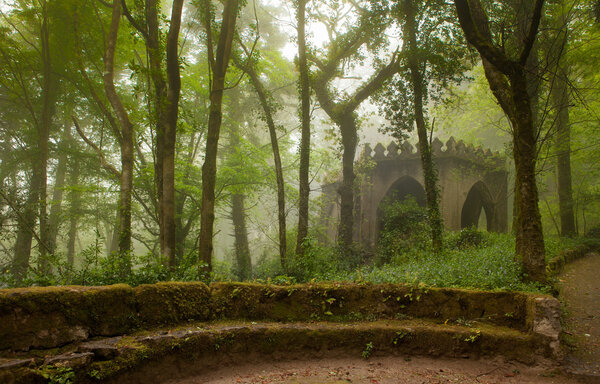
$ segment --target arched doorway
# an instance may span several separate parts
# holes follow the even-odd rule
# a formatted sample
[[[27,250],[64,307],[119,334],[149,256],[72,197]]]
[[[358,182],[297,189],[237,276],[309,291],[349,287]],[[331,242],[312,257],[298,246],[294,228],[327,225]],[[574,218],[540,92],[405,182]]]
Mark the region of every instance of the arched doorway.
[[[408,176],[403,176],[391,185],[383,199],[381,200],[380,204],[387,200],[405,200],[408,196],[412,196],[415,199],[419,206],[426,207],[426,197],[424,188],[419,182],[412,177]]]
[[[408,176],[403,176],[391,185],[385,195],[378,204],[377,211],[377,233],[379,233],[383,225],[384,214],[383,210],[386,204],[397,201],[403,201],[410,197],[414,198],[419,206],[424,207],[426,206],[426,195],[423,186],[416,180],[412,177]]]
[[[486,185],[482,182],[478,180],[471,188],[468,193],[462,208],[461,215],[461,228],[474,227],[479,229],[492,230],[493,228],[494,216],[494,204],[488,189]]]

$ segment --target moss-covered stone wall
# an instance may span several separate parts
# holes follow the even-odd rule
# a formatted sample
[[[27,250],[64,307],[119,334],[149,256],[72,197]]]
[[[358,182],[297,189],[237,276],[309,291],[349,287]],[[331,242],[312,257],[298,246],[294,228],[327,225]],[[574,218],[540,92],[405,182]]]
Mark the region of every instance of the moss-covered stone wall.
[[[27,350],[31,348],[51,348],[98,336],[122,335],[137,329],[166,325],[175,325],[193,321],[204,321],[221,319],[263,321],[307,321],[316,320],[341,321],[416,318],[427,318],[441,321],[476,321],[505,326],[531,333],[536,323],[532,318],[539,312],[532,309],[535,296],[517,292],[487,292],[458,289],[446,289],[389,284],[382,285],[338,283],[281,286],[244,283],[214,283],[209,286],[202,283],[172,283],[135,286],[119,285],[100,287],[38,287],[0,290],[0,349]]]

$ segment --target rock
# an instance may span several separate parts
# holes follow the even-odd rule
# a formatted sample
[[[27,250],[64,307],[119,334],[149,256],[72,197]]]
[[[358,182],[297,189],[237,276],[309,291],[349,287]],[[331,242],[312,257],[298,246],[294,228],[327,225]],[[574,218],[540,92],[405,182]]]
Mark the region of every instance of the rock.
[[[76,368],[85,366],[91,363],[95,354],[91,352],[84,352],[82,353],[70,353],[47,358],[44,363],[46,365],[52,365],[64,367],[69,368]]]
[[[33,359],[0,359],[0,370],[8,370],[17,368],[31,365],[33,363]]]
[[[550,297],[535,297],[535,314],[533,322],[533,332],[540,335],[547,337],[553,340],[558,340],[561,331],[560,316],[560,304],[557,299]]]
[[[115,358],[119,353],[119,349],[116,345],[120,337],[113,338],[89,342],[81,344],[78,349],[78,352],[85,353],[90,352],[94,354],[96,360],[109,360]]]

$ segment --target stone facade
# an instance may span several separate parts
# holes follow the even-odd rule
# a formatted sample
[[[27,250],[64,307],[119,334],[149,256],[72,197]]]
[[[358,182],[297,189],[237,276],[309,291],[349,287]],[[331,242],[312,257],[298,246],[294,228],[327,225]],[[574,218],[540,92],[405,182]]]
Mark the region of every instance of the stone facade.
[[[507,230],[508,175],[506,170],[505,159],[497,153],[468,145],[451,137],[445,144],[436,137],[432,144],[441,195],[441,209],[445,227],[451,230],[457,230],[477,224],[483,211],[486,219],[485,229],[489,231],[502,232]],[[357,179],[358,190],[355,196],[355,219],[354,238],[365,246],[372,248],[378,238],[381,203],[387,198],[402,199],[409,195],[414,196],[420,205],[425,206],[424,183],[419,151],[406,141],[400,147],[393,142],[385,148],[380,142],[372,149],[367,143],[356,168],[361,168],[363,173]],[[337,235],[337,223],[339,219],[339,197],[337,190],[339,183],[323,185],[324,203],[323,217],[328,239],[335,239]]]

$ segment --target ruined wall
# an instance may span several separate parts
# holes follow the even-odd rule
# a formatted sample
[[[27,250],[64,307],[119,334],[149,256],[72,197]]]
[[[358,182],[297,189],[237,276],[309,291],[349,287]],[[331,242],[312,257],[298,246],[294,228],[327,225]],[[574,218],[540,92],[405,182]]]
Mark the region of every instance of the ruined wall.
[[[508,180],[504,157],[487,150],[465,145],[463,141],[456,142],[452,137],[444,144],[436,138],[432,145],[438,176],[441,200],[440,204],[445,227],[451,230],[457,230],[477,223],[481,210],[485,212],[488,231],[503,232],[507,230]],[[372,163],[363,167],[367,172],[358,178],[359,185],[355,201],[355,238],[368,248],[374,247],[378,236],[379,207],[382,201],[394,191],[401,190],[410,191],[414,194],[422,193],[422,197],[416,196],[418,202],[424,204],[424,183],[419,151],[406,141],[400,148],[393,142],[385,148],[380,142],[373,149],[367,144],[358,163]],[[337,230],[336,221],[339,217],[339,204],[335,183],[323,186],[326,204],[322,214],[328,238],[335,239]]]
[[[242,283],[214,283],[209,286],[202,283],[160,283],[132,288],[126,285],[99,287],[37,287],[0,290],[0,350],[48,349],[101,336],[123,335],[139,329],[149,329],[163,325],[176,325],[194,321],[233,320],[280,321],[351,321],[375,319],[428,318],[441,322],[448,321],[476,319],[481,322],[508,327],[524,332],[533,332],[536,301],[541,296],[515,292],[491,292],[390,284],[381,285],[344,283],[308,284],[284,286]]]

